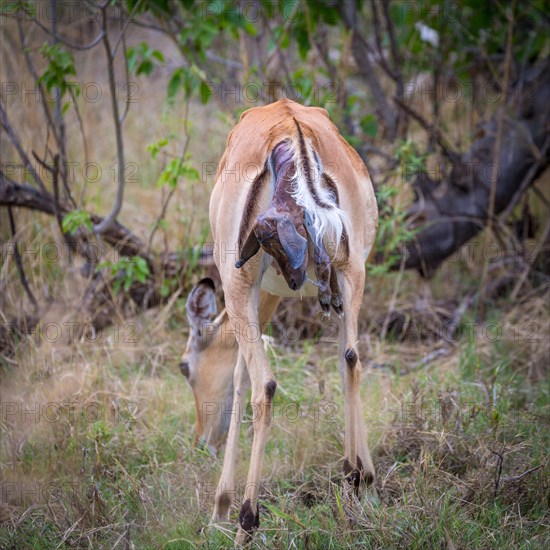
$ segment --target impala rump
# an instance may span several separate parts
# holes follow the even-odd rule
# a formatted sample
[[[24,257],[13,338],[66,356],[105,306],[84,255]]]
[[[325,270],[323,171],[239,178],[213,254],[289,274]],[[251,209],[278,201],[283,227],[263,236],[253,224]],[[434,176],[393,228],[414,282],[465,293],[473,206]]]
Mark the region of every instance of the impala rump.
[[[296,133],[295,137],[285,139],[277,143],[269,155],[267,162],[271,177],[272,199],[269,208],[257,216],[245,241],[244,236],[250,224],[248,220],[243,220],[239,235],[240,255],[235,267],[240,268],[261,249],[273,257],[289,288],[294,291],[299,290],[307,279],[309,256],[313,257],[318,286],[325,295],[323,310],[330,306],[328,287],[330,275],[330,260],[325,244],[329,245],[334,257],[345,233],[345,214],[339,207],[336,187],[328,175],[323,173],[323,167],[320,159],[313,147],[305,138],[299,122],[294,118]],[[251,211],[262,173],[258,177],[248,194],[246,212]]]
[[[254,434],[251,457],[241,509],[236,544],[243,544],[260,523],[258,501],[262,466],[272,415],[276,380],[258,331],[271,316],[280,296],[292,291],[288,286],[301,287],[306,276],[306,267],[313,271],[319,299],[325,313],[333,307],[339,316],[340,330],[338,364],[343,381],[345,413],[344,475],[358,493],[361,482],[374,479],[374,468],[368,447],[360,396],[361,361],[355,347],[359,339],[357,320],[365,283],[364,251],[371,248],[375,238],[377,210],[373,189],[367,170],[357,154],[342,137],[324,109],[302,106],[289,100],[247,110],[228,136],[227,146],[219,164],[209,210],[214,242],[214,260],[219,270],[224,294],[229,327],[238,345],[238,353],[233,378],[233,406],[222,471],[216,492],[212,521],[216,523],[228,521],[235,488],[235,462],[247,390],[251,388],[252,423]],[[227,261],[227,252],[235,250],[237,244],[238,263]],[[251,185],[242,168],[252,165],[254,176]],[[208,368],[210,381],[215,372]],[[305,290],[312,286],[308,278]]]

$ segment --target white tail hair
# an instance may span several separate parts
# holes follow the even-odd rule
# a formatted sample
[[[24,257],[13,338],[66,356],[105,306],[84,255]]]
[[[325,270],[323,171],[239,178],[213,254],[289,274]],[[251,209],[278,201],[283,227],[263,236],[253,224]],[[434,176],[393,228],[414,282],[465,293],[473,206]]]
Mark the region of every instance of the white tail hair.
[[[301,135],[305,148],[305,156],[302,152],[300,143],[293,142],[293,161],[295,168],[292,185],[293,191],[292,195],[297,204],[309,213],[313,221],[313,230],[318,243],[323,242],[327,237],[326,246],[329,256],[335,255],[339,247],[342,235],[344,231],[344,225],[348,218],[346,214],[337,204],[337,198],[331,190],[321,185],[323,172],[323,167],[320,159],[309,141]]]

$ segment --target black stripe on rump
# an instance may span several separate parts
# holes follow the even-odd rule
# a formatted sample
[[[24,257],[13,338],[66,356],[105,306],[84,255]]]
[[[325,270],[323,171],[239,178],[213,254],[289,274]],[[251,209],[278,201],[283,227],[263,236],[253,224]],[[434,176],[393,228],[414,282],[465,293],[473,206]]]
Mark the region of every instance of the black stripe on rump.
[[[267,162],[262,170],[255,178],[248,193],[240,225],[238,240],[239,254],[241,253],[243,244],[246,238],[255,208],[257,199],[261,191],[263,182],[263,178],[267,170]]]
[[[325,209],[331,208],[332,205],[326,203],[321,200],[313,183],[310,164],[304,137],[298,122],[293,116],[293,119],[297,128],[301,161],[309,191],[318,207]]]

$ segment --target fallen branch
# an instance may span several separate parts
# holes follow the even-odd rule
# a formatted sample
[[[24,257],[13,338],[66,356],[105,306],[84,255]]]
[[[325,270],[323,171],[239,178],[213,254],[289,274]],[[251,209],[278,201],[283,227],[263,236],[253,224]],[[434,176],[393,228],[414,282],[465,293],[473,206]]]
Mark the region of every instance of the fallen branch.
[[[545,464],[540,464],[542,465],[537,466],[526,471],[519,475],[515,476],[510,476],[502,477],[501,480],[503,482],[516,482],[520,481],[524,478],[545,466]]]
[[[511,99],[507,108],[518,111],[517,124],[510,125],[502,134],[498,162],[499,171],[493,198],[487,174],[494,165],[495,141],[497,137],[498,115],[484,124],[468,151],[460,155],[460,162],[454,164],[449,175],[439,182],[424,172],[419,173],[414,182],[417,199],[410,208],[409,217],[420,230],[415,234],[414,240],[404,245],[405,267],[417,269],[428,277],[449,257],[484,228],[488,220],[490,205],[494,200],[494,217],[502,212],[509,213],[508,206],[542,174],[550,164],[550,148],[546,146],[550,129],[550,59],[529,70],[520,94],[512,88],[509,95]],[[400,268],[401,258],[391,267],[395,270]],[[542,153],[537,160],[534,153],[537,149]]]
[[[10,179],[0,170],[0,206],[19,207],[42,212],[51,215],[56,216],[56,208],[55,199],[52,194],[47,191],[42,191],[27,183],[19,184]],[[102,236],[105,241],[116,249],[121,255],[130,257],[135,256],[143,257],[152,267],[153,261],[146,252],[146,245],[142,240],[119,222],[114,222]],[[59,202],[59,214],[65,214],[73,210],[67,203]],[[91,213],[90,218],[94,224],[100,224],[103,218]]]

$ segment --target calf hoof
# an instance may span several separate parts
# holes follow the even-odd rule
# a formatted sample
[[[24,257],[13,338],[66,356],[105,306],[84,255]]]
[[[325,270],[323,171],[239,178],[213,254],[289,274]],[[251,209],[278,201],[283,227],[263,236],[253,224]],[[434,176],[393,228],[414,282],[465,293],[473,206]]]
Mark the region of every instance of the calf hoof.
[[[343,312],[343,303],[342,298],[340,294],[333,294],[331,297],[331,303],[334,310],[338,316],[341,316]]]
[[[319,291],[318,295],[318,299],[322,309],[324,316],[329,316],[330,314],[331,298],[331,294],[328,292],[323,292]]]

